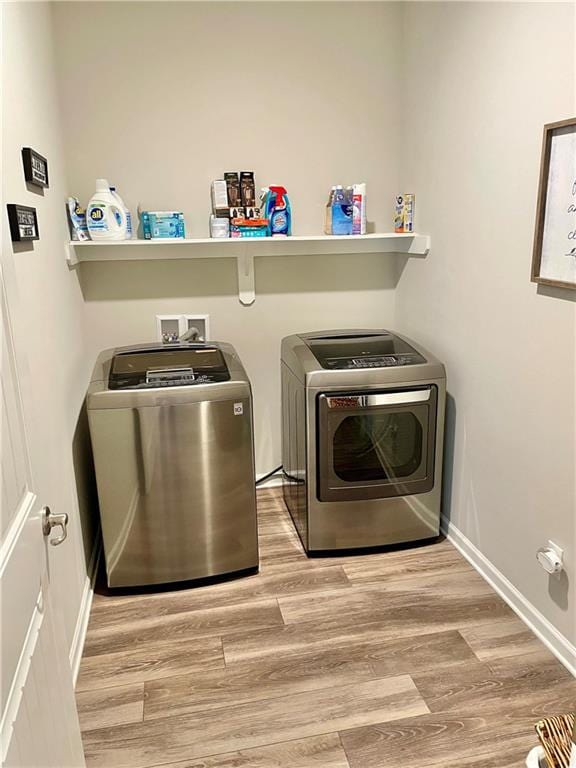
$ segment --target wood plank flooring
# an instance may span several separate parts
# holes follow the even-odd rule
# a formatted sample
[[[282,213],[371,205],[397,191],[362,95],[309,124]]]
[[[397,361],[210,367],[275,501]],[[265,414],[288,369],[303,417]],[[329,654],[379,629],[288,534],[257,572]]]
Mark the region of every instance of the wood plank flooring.
[[[261,569],[258,575],[209,586],[137,595],[108,595],[104,589],[95,596],[77,688],[77,698],[88,768],[393,768],[520,768],[535,739],[533,725],[542,716],[576,709],[576,682],[446,540],[410,549],[365,555],[308,559],[302,550],[278,490],[258,492]]]

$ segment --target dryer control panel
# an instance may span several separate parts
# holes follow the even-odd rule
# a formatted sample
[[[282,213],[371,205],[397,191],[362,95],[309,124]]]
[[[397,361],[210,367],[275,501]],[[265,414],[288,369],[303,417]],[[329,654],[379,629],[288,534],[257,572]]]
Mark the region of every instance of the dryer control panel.
[[[426,362],[425,358],[404,340],[391,333],[383,331],[381,332],[352,334],[348,333],[320,336],[315,336],[311,338],[303,337],[307,345],[323,368],[333,370],[347,370],[392,367],[422,364]]]
[[[351,368],[369,368],[392,367],[417,364],[424,362],[424,358],[420,355],[416,353],[412,354],[405,354],[378,356],[369,356],[357,358],[353,358],[348,361],[349,365],[344,367]],[[341,361],[336,360],[334,367],[342,368]]]

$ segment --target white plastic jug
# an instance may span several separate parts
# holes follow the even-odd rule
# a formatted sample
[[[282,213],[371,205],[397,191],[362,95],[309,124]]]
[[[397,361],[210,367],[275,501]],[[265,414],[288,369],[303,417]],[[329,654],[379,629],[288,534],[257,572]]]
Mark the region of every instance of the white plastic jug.
[[[127,225],[127,230],[126,239],[132,239],[132,224],[131,213],[130,211],[117,191],[116,187],[112,186],[111,185],[110,190],[117,201],[123,209],[126,215]]]
[[[127,239],[127,218],[125,209],[110,190],[107,179],[96,179],[96,191],[89,203],[86,210],[86,218],[88,230],[92,240],[100,240],[115,241]]]

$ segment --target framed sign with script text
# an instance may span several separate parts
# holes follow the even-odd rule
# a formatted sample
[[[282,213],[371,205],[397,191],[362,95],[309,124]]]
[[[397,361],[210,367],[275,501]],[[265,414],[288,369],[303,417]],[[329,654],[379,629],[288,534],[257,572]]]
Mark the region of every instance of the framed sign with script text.
[[[532,267],[532,281],[541,284],[572,289],[576,289],[576,118],[545,125],[543,140]]]

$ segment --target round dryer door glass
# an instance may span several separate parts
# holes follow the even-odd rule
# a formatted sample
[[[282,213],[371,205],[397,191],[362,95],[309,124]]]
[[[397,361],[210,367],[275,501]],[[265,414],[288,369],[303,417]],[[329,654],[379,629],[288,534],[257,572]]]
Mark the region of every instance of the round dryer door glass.
[[[333,468],[336,475],[345,482],[366,482],[411,477],[422,464],[423,432],[421,424],[412,412],[391,412],[386,413],[353,415],[344,419],[337,428],[333,440]]]

